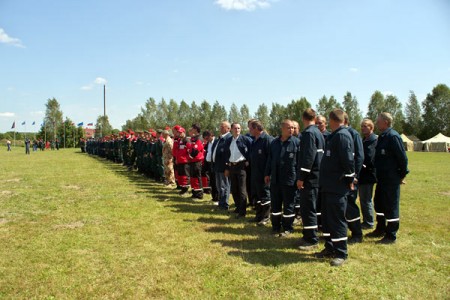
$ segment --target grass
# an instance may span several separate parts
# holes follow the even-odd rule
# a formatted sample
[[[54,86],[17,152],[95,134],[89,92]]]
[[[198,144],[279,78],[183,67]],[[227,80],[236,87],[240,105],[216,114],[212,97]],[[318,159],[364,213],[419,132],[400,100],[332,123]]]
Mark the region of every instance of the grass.
[[[214,207],[208,199],[196,203],[150,181],[133,172],[126,172],[122,166],[80,153],[78,149],[38,152],[26,157],[21,147],[8,154],[5,147],[0,148],[0,298],[11,299],[83,299],[102,298],[106,299],[143,298],[196,299],[212,298],[241,299],[267,298],[302,299],[358,298],[363,299],[449,299],[450,251],[449,242],[450,156],[445,153],[409,153],[411,172],[401,192],[401,225],[397,244],[390,246],[375,245],[375,240],[368,239],[362,244],[349,246],[349,261],[341,268],[330,268],[328,261],[315,259],[310,253],[301,253],[295,249],[300,237],[298,226],[292,238],[276,239],[269,234],[270,230],[213,211]]]

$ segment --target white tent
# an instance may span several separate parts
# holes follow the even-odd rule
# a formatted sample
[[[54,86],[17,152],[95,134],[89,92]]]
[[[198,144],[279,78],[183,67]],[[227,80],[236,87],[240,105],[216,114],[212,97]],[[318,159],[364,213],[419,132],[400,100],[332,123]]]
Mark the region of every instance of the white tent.
[[[402,133],[401,136],[401,137],[403,141],[404,146],[407,152],[408,151],[414,151],[414,142],[410,140],[407,136]]]
[[[443,152],[448,152],[450,147],[450,138],[440,133],[435,136],[427,140],[423,141],[424,147],[424,151]]]

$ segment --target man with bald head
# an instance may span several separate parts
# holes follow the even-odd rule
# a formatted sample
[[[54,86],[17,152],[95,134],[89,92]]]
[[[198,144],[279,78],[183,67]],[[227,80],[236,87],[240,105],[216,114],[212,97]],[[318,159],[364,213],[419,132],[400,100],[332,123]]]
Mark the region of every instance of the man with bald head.
[[[227,160],[228,158],[226,154],[226,147],[229,138],[231,140],[231,133],[230,135],[231,126],[228,121],[222,121],[219,130],[221,135],[214,142],[211,150],[212,152],[212,157],[213,169],[215,173],[216,179],[216,184],[219,196],[218,195],[219,201],[218,205],[220,210],[228,211],[229,205],[229,199],[231,183],[229,178],[225,176],[224,172],[225,172]]]

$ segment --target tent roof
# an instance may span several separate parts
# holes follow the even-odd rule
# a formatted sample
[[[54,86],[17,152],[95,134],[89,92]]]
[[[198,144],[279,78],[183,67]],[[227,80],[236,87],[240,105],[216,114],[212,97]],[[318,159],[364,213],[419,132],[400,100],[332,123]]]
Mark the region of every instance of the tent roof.
[[[404,142],[408,142],[406,143],[412,142],[410,143],[414,142],[410,140],[407,136],[402,133],[401,136],[401,137],[403,141]]]
[[[420,139],[414,135],[407,135],[407,136],[411,141],[415,142],[420,141]]]
[[[438,133],[437,135],[429,139],[424,141],[425,143],[440,142],[445,142],[450,143],[450,137],[448,137],[442,134],[443,133]]]

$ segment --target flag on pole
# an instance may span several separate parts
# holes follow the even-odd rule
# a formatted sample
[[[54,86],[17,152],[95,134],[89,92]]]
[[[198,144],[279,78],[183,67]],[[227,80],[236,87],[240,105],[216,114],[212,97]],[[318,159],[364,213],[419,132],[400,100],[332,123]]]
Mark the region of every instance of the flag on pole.
[[[35,125],[35,121],[33,121],[32,125]]]
[[[87,126],[94,126],[93,123],[88,123]]]
[[[12,125],[11,129],[15,129],[15,120]]]
[[[83,126],[83,124],[85,123],[81,122],[76,125],[78,126]]]
[[[26,123],[26,121],[23,121],[21,125],[25,125]]]

